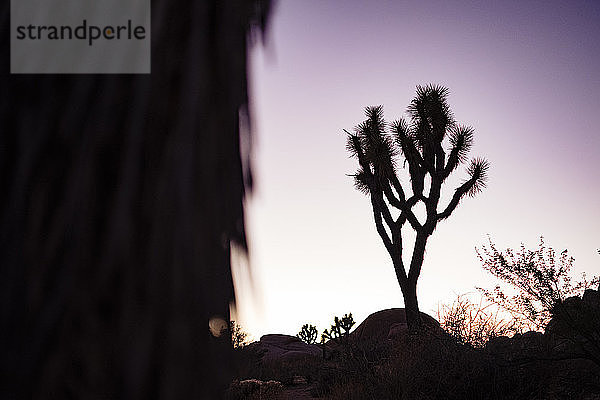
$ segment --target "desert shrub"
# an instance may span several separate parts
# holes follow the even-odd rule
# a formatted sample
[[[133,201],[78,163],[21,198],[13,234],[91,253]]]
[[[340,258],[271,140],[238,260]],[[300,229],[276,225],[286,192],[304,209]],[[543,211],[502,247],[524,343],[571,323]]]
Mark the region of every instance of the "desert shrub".
[[[316,326],[309,324],[304,324],[301,329],[297,336],[299,338],[304,342],[308,344],[316,344],[318,335],[318,331],[316,327]]]
[[[381,364],[385,362],[389,356],[391,347],[391,341],[375,339],[369,340],[352,340],[342,329],[342,333],[347,340],[337,339],[327,345],[330,350],[330,356],[323,363],[312,395],[318,398],[359,400],[366,399],[393,399],[401,397],[401,392],[397,392],[398,386],[383,381],[387,380],[396,380],[394,376],[381,374]]]
[[[461,344],[446,335],[405,335],[394,341],[388,357],[374,364],[358,359],[351,363],[346,360],[328,364],[328,370],[322,374],[318,389],[314,394],[327,399],[388,399],[505,400],[571,398],[596,398],[589,395],[599,394],[599,375],[590,368],[590,363],[559,360],[531,360],[525,363],[503,364],[484,350]]]
[[[527,250],[524,245],[516,252],[509,248],[503,252],[498,251],[494,243],[489,238],[489,246],[483,246],[477,253],[484,269],[517,292],[514,296],[509,295],[506,289],[499,284],[492,290],[480,288],[485,297],[510,313],[522,331],[531,330],[543,330],[550,320],[554,306],[565,301],[569,297],[576,295],[593,286],[597,286],[599,282],[598,276],[588,280],[584,273],[580,281],[573,283],[570,274],[574,259],[568,255],[568,250],[562,251],[558,257],[554,249],[546,247],[542,236],[538,249],[534,250]]]
[[[523,370],[498,366],[493,358],[482,351],[456,342],[452,337],[441,332],[435,333],[430,332],[417,335],[403,335],[387,346],[388,356],[372,361],[357,352],[353,353],[353,358],[342,358],[320,377],[318,389],[314,394],[330,399],[461,399],[509,399],[534,398],[539,389],[540,384],[523,374]]]
[[[248,344],[248,335],[239,324],[234,321],[230,321],[229,328],[229,332],[231,335],[231,341],[234,348],[238,348],[243,347]]]
[[[400,386],[386,382],[384,377],[378,374],[366,373],[358,370],[349,372],[347,371],[336,371],[328,377],[327,385],[321,385],[312,394],[320,398],[323,397],[332,400],[361,400],[398,399],[402,398],[402,392]],[[396,378],[388,375],[387,378],[395,379]]]
[[[297,357],[293,359],[289,359],[266,361],[261,364],[259,368],[255,371],[255,375],[262,380],[276,380],[285,385],[292,385],[295,376],[302,376],[310,383],[317,381],[319,378],[320,371],[323,365],[322,357],[306,355]]]
[[[336,400],[393,399],[401,397],[400,386],[391,384],[391,381],[398,379],[392,374],[383,374],[380,365],[383,360],[375,360],[366,353],[359,351],[353,346],[348,347],[354,347],[353,351],[343,351],[334,359],[325,363],[319,374],[316,386],[311,394],[316,397]]]
[[[393,356],[382,367],[390,376],[398,376],[396,381],[387,381],[400,387],[387,391],[402,391],[406,399],[482,399],[509,399],[538,398],[535,394],[539,392],[544,379],[536,379],[532,372],[519,367],[498,365],[495,360],[482,350],[458,343],[449,335],[428,334],[424,335],[406,335],[394,343]]]
[[[449,305],[445,304],[438,308],[437,317],[441,327],[452,337],[461,344],[467,344],[477,348],[482,348],[491,338],[515,334],[517,330],[515,320],[504,318],[499,314],[498,309],[495,305],[490,303],[484,304],[483,298],[477,303],[472,302],[467,295],[461,294]]]
[[[488,351],[462,344],[440,329],[413,334],[398,335],[394,340],[378,339],[371,342],[357,342],[352,340],[336,346],[347,348],[335,357],[325,360],[317,356],[308,356],[284,360],[260,361],[262,354],[251,345],[234,351],[246,361],[246,371],[235,376],[240,381],[254,378],[265,382],[271,380],[281,382],[284,387],[292,384],[294,376],[305,376],[312,388],[312,396],[320,398],[354,400],[385,399],[477,399],[486,400],[576,398],[589,398],[590,394],[600,393],[600,375],[591,362],[584,360],[554,360],[534,359],[510,363]],[[520,354],[522,341],[509,340],[513,344],[507,351]],[[258,398],[245,396],[238,390],[238,398]],[[255,396],[259,392],[254,391],[247,396]],[[259,398],[270,399],[266,394]]]
[[[250,379],[246,380],[234,380],[231,384],[225,395],[226,400],[261,400],[276,399],[283,390],[283,386],[280,382],[272,380],[267,381],[263,381],[255,379]]]

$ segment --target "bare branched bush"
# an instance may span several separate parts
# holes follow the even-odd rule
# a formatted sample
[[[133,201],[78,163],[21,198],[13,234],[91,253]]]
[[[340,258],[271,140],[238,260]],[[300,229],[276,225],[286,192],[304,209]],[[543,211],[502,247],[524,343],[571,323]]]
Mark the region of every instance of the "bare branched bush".
[[[471,301],[466,294],[459,294],[451,304],[444,304],[437,308],[437,318],[441,326],[446,332],[460,343],[470,345],[476,348],[482,348],[492,338],[500,336],[507,336],[517,332],[517,327],[515,321],[509,318],[505,318],[500,315],[498,308],[489,303],[485,303],[483,298],[477,303]]]
[[[476,251],[484,269],[517,292],[513,295],[508,295],[507,288],[498,284],[492,290],[479,288],[486,298],[510,313],[522,330],[543,330],[551,318],[553,308],[557,303],[561,303],[569,297],[583,293],[586,289],[597,286],[599,282],[598,276],[588,280],[584,272],[580,281],[573,282],[571,276],[571,270],[574,258],[570,257],[567,250],[563,250],[558,257],[553,248],[547,248],[542,237],[538,249],[529,251],[522,243],[519,251],[515,251],[509,248],[503,252],[498,251],[494,243],[489,238],[489,246],[484,246]]]

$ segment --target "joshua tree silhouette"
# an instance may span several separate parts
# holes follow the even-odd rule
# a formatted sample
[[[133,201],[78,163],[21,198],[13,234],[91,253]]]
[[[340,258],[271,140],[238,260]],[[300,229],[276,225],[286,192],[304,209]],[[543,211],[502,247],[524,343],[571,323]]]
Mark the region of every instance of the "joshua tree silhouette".
[[[308,344],[314,344],[317,342],[318,332],[317,328],[313,325],[309,324],[304,324],[301,329],[297,336],[299,338],[304,342]]]
[[[329,331],[325,329],[321,337],[321,342],[323,343],[328,340],[340,341],[346,343],[348,339],[351,328],[356,324],[353,318],[352,313],[349,313],[340,318],[336,316],[334,318],[334,324],[332,324]]]
[[[417,86],[417,94],[408,107],[410,122],[401,119],[388,125],[384,120],[382,106],[366,107],[367,119],[356,127],[353,133],[345,131],[348,135],[347,149],[359,162],[360,168],[354,176],[355,185],[358,190],[370,196],[375,223],[379,234],[393,262],[394,269],[403,294],[408,325],[412,331],[421,327],[421,321],[416,292],[416,288],[424,258],[426,243],[440,221],[450,216],[461,200],[468,195],[475,195],[485,187],[489,162],[480,158],[472,159],[467,169],[469,178],[456,188],[450,202],[442,211],[438,212],[442,185],[456,168],[467,161],[467,155],[473,143],[473,128],[455,123],[447,101],[449,89],[438,85]],[[417,234],[408,270],[403,261],[403,241],[401,228],[407,221]],[[394,159],[400,155],[408,165],[412,192],[410,198],[397,175],[398,165]],[[426,219],[421,223],[412,209],[421,202],[425,205]],[[444,138],[449,140],[450,148],[448,155],[444,149]],[[399,210],[399,216],[394,218],[389,206]],[[429,190],[426,196],[424,192],[429,181]]]

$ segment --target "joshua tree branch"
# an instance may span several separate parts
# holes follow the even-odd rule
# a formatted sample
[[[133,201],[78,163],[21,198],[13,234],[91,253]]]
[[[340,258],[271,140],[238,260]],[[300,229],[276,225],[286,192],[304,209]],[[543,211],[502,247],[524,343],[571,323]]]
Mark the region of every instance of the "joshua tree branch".
[[[438,221],[437,214],[437,209],[441,192],[442,180],[437,176],[431,176],[431,185],[429,193],[429,197],[423,200],[426,206],[426,210],[427,216],[426,221],[424,225],[424,230],[430,234],[434,231]]]
[[[458,146],[454,146],[456,147],[453,147],[448,158],[446,165],[441,175],[442,179],[445,180],[450,174],[458,165],[460,161],[459,156],[459,150]]]
[[[436,154],[436,162],[435,175],[441,175],[443,172],[445,164],[445,153],[441,145],[441,143],[438,147],[437,145]]]
[[[394,176],[390,177],[390,181],[393,186],[394,190],[398,193],[400,203],[405,203],[406,199],[406,197],[403,189],[400,183],[398,178],[394,175]],[[400,209],[402,208],[398,207],[396,207]]]
[[[391,255],[394,266],[395,272],[398,280],[401,286],[405,286],[408,279],[405,267],[402,258],[403,251],[402,242],[401,229],[401,225],[397,225],[397,229],[392,230],[392,238],[394,245],[394,255]]]
[[[395,196],[389,183],[390,182],[385,182],[387,183],[382,184],[382,188],[385,195],[391,205],[398,209],[403,210],[406,206],[406,201],[404,195],[404,193],[399,193],[400,197]]]
[[[393,248],[393,244],[384,227],[380,208],[378,206],[376,201],[372,196],[372,201],[373,213],[377,231],[381,238],[389,254],[393,257],[394,252]]]
[[[401,211],[401,215],[405,215],[405,219],[407,219],[413,228],[416,230],[421,228],[421,225],[411,209],[423,196],[413,196],[406,201],[402,201],[394,196],[390,186],[388,184],[384,186],[384,192],[390,204]],[[400,190],[402,190],[399,183],[398,178],[395,176],[390,179],[395,188],[400,187]],[[402,191],[402,197],[404,194]],[[402,220],[402,225],[404,222]]]
[[[446,208],[443,212],[437,215],[437,220],[439,221],[444,219],[450,216],[459,203],[462,198],[468,193],[475,184],[478,178],[473,177],[468,180],[456,189],[454,194],[450,202]]]
[[[373,193],[372,196],[376,196],[375,200],[379,207],[381,213],[383,217],[383,219],[390,229],[391,231],[395,225],[395,222],[387,205],[383,197],[383,195],[380,191],[377,193]]]
[[[398,133],[399,140],[402,151],[404,154],[406,159],[412,167],[413,166],[418,167],[425,170],[430,173],[435,173],[435,170],[431,164],[425,161],[425,160],[421,155],[414,144],[413,140],[403,134]]]

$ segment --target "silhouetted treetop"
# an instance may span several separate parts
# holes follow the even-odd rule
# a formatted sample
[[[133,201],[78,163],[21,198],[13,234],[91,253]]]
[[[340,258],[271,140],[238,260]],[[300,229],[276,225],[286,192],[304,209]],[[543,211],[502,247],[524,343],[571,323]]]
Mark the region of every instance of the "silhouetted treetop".
[[[353,134],[348,132],[347,148],[351,155],[359,159],[360,168],[354,176],[356,189],[366,194],[381,190],[391,205],[404,211],[413,228],[422,228],[409,209],[419,201],[426,201],[427,197],[423,194],[427,173],[431,176],[433,185],[429,195],[439,199],[438,188],[458,166],[468,161],[468,154],[472,146],[474,132],[473,128],[455,122],[447,101],[448,89],[435,85],[417,86],[417,95],[408,108],[410,120],[400,119],[388,124],[384,120],[382,106],[365,107],[367,119],[356,127]],[[436,216],[438,220],[448,217],[456,207],[462,198],[467,195],[473,196],[485,188],[489,164],[484,158],[473,158],[466,170],[469,178],[457,188],[448,206]],[[396,175],[397,164],[395,158],[400,155],[408,165],[411,181],[412,196],[408,198]],[[448,137],[449,149],[445,151],[443,142]],[[428,224],[429,229],[434,223],[433,219]]]

